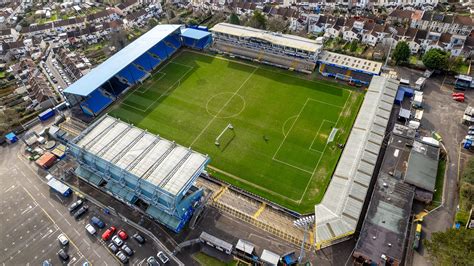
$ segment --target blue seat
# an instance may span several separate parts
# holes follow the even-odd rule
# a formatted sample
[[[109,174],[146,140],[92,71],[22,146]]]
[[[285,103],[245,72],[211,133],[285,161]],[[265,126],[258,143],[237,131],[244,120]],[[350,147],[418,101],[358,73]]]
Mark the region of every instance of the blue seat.
[[[145,77],[147,73],[143,72],[133,65],[129,65],[126,67],[117,74],[117,76],[119,76],[125,79],[130,83],[128,84],[135,84],[139,81],[144,77]]]
[[[154,68],[159,65],[159,63],[162,61],[152,56],[148,53],[146,53],[141,56],[144,57],[145,57],[148,61],[152,67],[153,68]]]
[[[165,44],[161,42],[160,42],[157,44],[149,50],[152,53],[158,56],[161,60],[165,60],[168,56],[167,49]]]
[[[82,105],[86,107],[90,110],[95,114],[99,113],[112,103],[114,99],[113,99],[102,92],[101,89],[97,89],[92,92],[82,104]]]
[[[149,72],[150,71],[154,68],[153,67],[150,63],[150,62],[147,58],[142,55],[133,62],[135,64],[140,66],[144,69]]]

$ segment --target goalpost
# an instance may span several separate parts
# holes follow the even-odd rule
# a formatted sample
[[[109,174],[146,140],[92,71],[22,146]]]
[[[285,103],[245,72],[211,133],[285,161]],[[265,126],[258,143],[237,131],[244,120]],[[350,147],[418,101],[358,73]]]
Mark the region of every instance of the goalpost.
[[[216,146],[220,146],[220,140],[223,135],[228,131],[233,131],[234,128],[232,124],[229,123],[216,138],[215,140],[215,144]]]

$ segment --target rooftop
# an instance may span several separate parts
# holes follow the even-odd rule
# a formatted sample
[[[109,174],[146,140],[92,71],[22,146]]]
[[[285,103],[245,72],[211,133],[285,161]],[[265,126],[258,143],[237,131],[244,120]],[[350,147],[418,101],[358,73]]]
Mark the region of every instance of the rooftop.
[[[177,195],[192,179],[196,177],[209,161],[209,157],[152,134],[110,116],[106,115],[86,130],[84,134],[74,141],[77,146],[92,154],[105,160],[130,173],[139,179],[147,181],[153,185],[159,187],[173,195]]]
[[[321,52],[318,60],[329,64],[333,64],[351,69],[353,69],[372,74],[378,75],[381,71],[382,63],[374,61],[363,59],[341,54],[325,51]]]
[[[408,167],[404,179],[406,183],[412,184],[419,188],[421,188],[431,192],[434,192],[435,185],[437,173],[439,156],[439,148],[416,141],[414,141],[412,150],[411,150],[408,162]]]
[[[390,116],[394,100],[398,87],[398,81],[379,76],[374,76],[367,91],[365,98],[343,151],[327,190],[321,203],[315,206],[316,222],[316,243],[323,245],[345,236],[353,234],[357,226],[374,170]]]
[[[112,56],[104,62],[92,70],[68,87],[64,92],[83,96],[87,96],[107,81],[132,62],[167,36],[179,28],[181,25],[158,25],[153,28]]]
[[[399,130],[401,135],[396,135],[392,134],[382,163],[380,171],[361,231],[359,238],[354,251],[354,257],[363,259],[378,264],[383,264],[381,256],[385,255],[391,260],[399,263],[403,260],[405,247],[405,241],[414,195],[414,187],[404,183],[400,178],[402,173],[405,169],[410,151],[408,147],[413,141],[412,137],[400,136],[404,133]]]
[[[269,42],[275,44],[293,48],[311,52],[315,52],[319,51],[323,47],[314,40],[293,35],[284,34],[272,32],[267,31],[243,26],[235,25],[227,23],[219,23],[209,30],[209,31],[229,34],[235,36],[247,38],[255,38]]]

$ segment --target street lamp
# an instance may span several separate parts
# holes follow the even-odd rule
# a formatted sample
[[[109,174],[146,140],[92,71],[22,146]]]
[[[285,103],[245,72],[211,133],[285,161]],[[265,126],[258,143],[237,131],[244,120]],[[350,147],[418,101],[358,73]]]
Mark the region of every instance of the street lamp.
[[[304,237],[301,246],[300,254],[298,258],[298,263],[300,264],[305,254],[304,253],[304,245],[306,241],[306,236],[307,232],[312,225],[314,224],[315,220],[315,215],[310,215],[312,216],[306,216],[298,219],[293,222],[294,226],[304,230]]]

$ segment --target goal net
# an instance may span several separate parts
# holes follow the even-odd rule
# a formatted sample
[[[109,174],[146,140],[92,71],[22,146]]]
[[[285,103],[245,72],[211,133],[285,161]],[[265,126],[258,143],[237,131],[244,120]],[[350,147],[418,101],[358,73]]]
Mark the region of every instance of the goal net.
[[[223,149],[228,146],[235,136],[234,128],[232,124],[229,123],[220,133],[216,138],[215,140],[215,144],[217,147],[221,147],[221,149]]]

